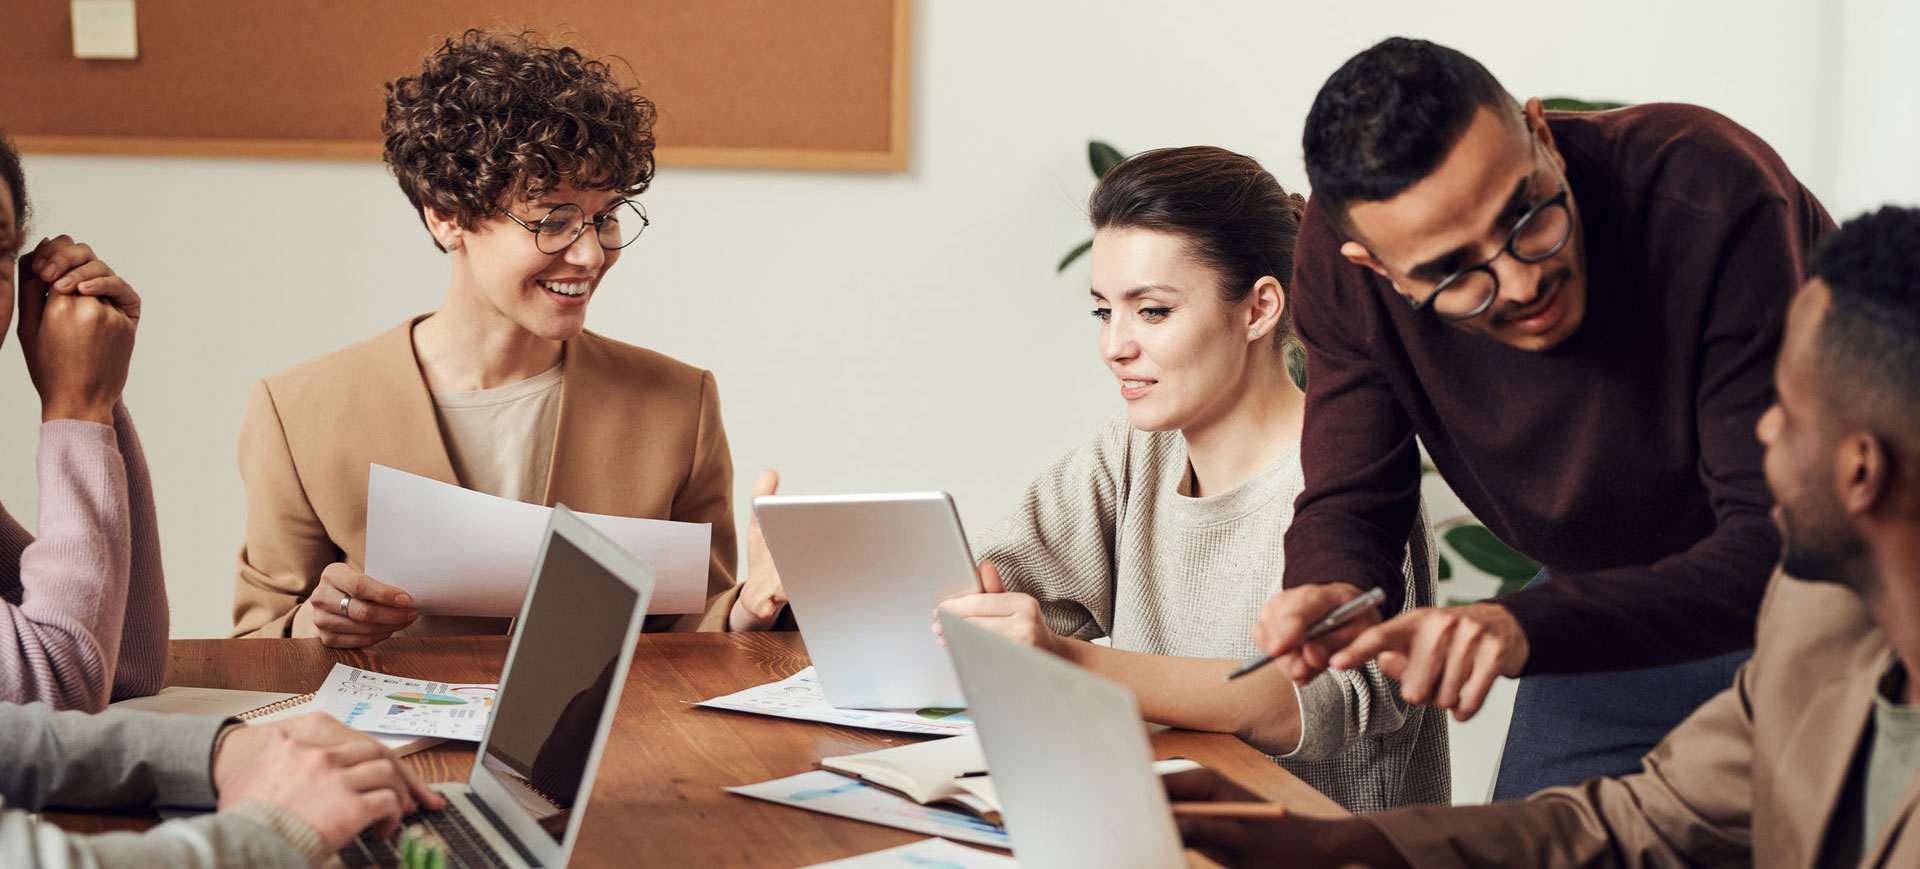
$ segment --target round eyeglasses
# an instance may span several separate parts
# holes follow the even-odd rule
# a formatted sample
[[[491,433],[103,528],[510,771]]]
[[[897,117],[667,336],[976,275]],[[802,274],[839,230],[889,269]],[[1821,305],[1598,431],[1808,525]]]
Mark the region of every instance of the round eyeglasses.
[[[533,234],[537,249],[546,254],[557,254],[569,248],[591,224],[598,242],[604,250],[617,250],[633,243],[649,224],[645,211],[636,201],[622,199],[594,220],[588,222],[583,208],[569,203],[555,207],[537,222],[531,225],[507,212],[507,217]]]
[[[1471,319],[1487,311],[1499,295],[1499,280],[1491,265],[1503,254],[1509,254],[1522,263],[1533,264],[1547,260],[1560,252],[1571,238],[1573,224],[1566,187],[1563,182],[1555,195],[1529,209],[1517,220],[1501,250],[1481,263],[1456,271],[1437,283],[1434,291],[1423,300],[1414,304],[1415,309],[1431,308],[1441,319],[1455,322]]]

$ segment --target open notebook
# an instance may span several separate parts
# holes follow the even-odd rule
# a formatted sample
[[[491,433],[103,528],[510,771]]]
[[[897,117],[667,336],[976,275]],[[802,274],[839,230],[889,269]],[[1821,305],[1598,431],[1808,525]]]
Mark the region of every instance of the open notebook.
[[[943,805],[968,811],[995,825],[1002,824],[1000,798],[988,769],[985,754],[977,736],[966,735],[914,743],[865,753],[825,758],[817,764],[823,769],[842,774],[925,805]],[[1181,758],[1153,762],[1153,772],[1162,776],[1199,766]]]
[[[321,709],[311,704],[317,694],[299,694],[231,689],[175,686],[163,688],[158,694],[114,702],[110,708],[162,713],[236,717],[250,725],[282,720]],[[439,737],[403,735],[369,734],[397,755],[411,754],[447,740]]]
[[[938,739],[852,755],[824,758],[818,763],[821,768],[855,778],[925,805],[944,803],[973,813],[994,824],[1000,824],[999,803],[990,778],[985,774],[986,761],[978,738],[969,735]]]

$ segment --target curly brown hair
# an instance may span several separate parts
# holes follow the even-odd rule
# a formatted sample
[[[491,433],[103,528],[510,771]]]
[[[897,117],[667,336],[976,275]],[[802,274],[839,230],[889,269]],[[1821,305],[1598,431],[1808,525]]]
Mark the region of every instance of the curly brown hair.
[[[535,33],[509,34],[473,29],[446,41],[426,59],[420,73],[387,83],[384,119],[385,159],[415,210],[430,207],[467,230],[502,212],[510,197],[536,198],[564,182],[582,190],[617,191],[631,197],[646,190],[654,174],[656,108],[649,99],[617,81],[606,61],[588,58],[573,48],[549,46]]]

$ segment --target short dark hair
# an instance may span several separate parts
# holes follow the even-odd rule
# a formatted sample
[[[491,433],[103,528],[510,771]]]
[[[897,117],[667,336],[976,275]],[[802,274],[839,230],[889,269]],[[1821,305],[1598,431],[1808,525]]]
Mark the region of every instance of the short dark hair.
[[[8,187],[14,199],[14,233],[22,238],[27,232],[27,219],[30,213],[29,201],[24,179],[24,173],[19,153],[4,131],[0,131],[0,178]]]
[[[1808,271],[1828,287],[1832,299],[1819,332],[1822,377],[1831,387],[1824,391],[1830,406],[1852,422],[1867,425],[1914,448],[1920,448],[1920,209],[1887,206],[1849,220],[1814,249]]]
[[[499,213],[507,196],[535,198],[563,182],[584,190],[613,190],[632,197],[644,191],[653,177],[656,109],[651,101],[618,81],[607,62],[586,57],[574,48],[548,46],[534,33],[506,34],[474,29],[446,41],[426,59],[420,73],[387,83],[383,127],[385,158],[413,207],[430,206],[468,230]]]
[[[1423,40],[1394,37],[1382,41],[1349,59],[1321,86],[1307,117],[1303,137],[1306,169],[1314,197],[1334,220],[1344,226],[1349,203],[1388,200],[1433,172],[1483,107],[1518,113],[1514,99],[1482,65],[1458,50]]]
[[[1147,151],[1133,156],[1110,169],[1096,186],[1088,206],[1095,231],[1112,228],[1142,228],[1179,235],[1188,242],[1190,255],[1222,275],[1221,297],[1230,304],[1244,300],[1262,277],[1273,276],[1288,293],[1292,280],[1294,250],[1305,205],[1304,198],[1287,192],[1254,158],[1216,147],[1194,146]],[[1277,344],[1291,335],[1291,309],[1289,305],[1275,334]]]

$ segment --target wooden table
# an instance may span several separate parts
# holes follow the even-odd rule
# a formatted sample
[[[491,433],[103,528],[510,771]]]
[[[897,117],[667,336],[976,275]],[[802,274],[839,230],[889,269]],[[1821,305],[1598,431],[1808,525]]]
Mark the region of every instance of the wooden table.
[[[575,851],[575,865],[801,866],[905,844],[923,835],[816,813],[725,793],[723,787],[760,782],[811,770],[821,758],[904,744],[919,737],[694,707],[700,701],[785,677],[808,665],[805,649],[797,633],[672,633],[641,636]],[[495,682],[506,653],[506,636],[394,638],[368,650],[329,650],[314,640],[177,640],[172,642],[169,685],[305,692],[318,686],[335,662],[398,675],[454,682]],[[1222,773],[1258,793],[1309,814],[1343,814],[1338,805],[1230,735],[1168,730],[1152,735],[1156,757],[1186,757]],[[405,762],[430,781],[465,781],[476,753],[471,743],[451,743],[405,757]],[[156,822],[153,816],[51,813],[47,816],[69,830],[142,829]]]

